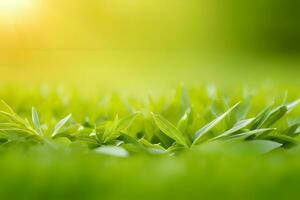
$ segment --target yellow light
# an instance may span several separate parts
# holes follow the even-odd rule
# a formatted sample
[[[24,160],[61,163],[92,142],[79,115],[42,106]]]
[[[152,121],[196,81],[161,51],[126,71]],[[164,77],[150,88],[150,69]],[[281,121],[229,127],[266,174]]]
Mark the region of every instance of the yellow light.
[[[30,14],[31,10],[32,12],[33,4],[33,0],[0,0],[0,16],[5,17],[13,18],[22,17],[27,14]]]

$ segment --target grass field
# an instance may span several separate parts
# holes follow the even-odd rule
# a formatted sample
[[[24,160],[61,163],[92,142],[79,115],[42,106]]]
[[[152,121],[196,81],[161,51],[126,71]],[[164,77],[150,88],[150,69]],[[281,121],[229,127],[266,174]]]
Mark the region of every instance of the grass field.
[[[286,90],[269,83],[260,87],[221,87],[208,84],[189,86],[181,84],[177,87],[148,95],[144,93],[108,92],[101,91],[85,93],[75,89],[59,87],[32,87],[2,86],[1,93],[2,100],[0,115],[1,144],[0,167],[1,171],[0,194],[3,199],[67,199],[184,199],[188,198],[231,199],[280,199],[299,195],[297,184],[300,179],[299,166],[299,116],[300,110],[297,89],[291,86]]]

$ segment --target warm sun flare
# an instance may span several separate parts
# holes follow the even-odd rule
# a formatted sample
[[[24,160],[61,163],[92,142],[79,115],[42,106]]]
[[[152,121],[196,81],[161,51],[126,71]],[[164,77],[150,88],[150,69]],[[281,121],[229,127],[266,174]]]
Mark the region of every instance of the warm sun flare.
[[[28,13],[30,13],[33,7],[33,0],[0,0],[0,16],[5,17],[14,18],[18,17],[22,17]]]

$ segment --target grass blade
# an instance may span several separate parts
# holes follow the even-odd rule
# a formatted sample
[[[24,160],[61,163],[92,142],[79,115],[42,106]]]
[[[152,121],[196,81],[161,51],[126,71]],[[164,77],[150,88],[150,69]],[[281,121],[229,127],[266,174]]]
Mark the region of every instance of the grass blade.
[[[51,136],[51,137],[55,137],[55,136],[59,131],[67,122],[70,118],[71,118],[72,114],[70,114],[57,123],[54,129],[54,131]]]
[[[229,109],[224,113],[215,119],[205,126],[198,130],[194,136],[193,141],[193,146],[195,143],[196,145],[200,138],[201,138],[207,133],[220,122],[229,114],[240,104],[238,103],[236,104],[232,107]]]
[[[264,137],[263,139],[268,140],[274,141],[282,144],[284,146],[282,147],[289,148],[295,146],[299,144],[299,141],[296,139],[292,137],[285,135],[280,135],[276,134],[278,135],[269,135]]]
[[[269,127],[271,126],[281,119],[287,112],[288,111],[287,106],[280,106],[278,107],[272,111],[270,113],[265,119],[261,126],[264,127]]]
[[[14,114],[16,114],[12,108],[3,100],[1,100],[2,104],[6,107],[10,114],[16,115]]]
[[[261,134],[268,133],[277,129],[273,128],[265,128],[263,129],[259,129],[253,130],[238,134],[230,136],[228,139],[245,139],[256,134]]]
[[[177,124],[177,128],[181,131],[184,132],[186,129],[188,125],[189,120],[189,116],[191,112],[191,110],[192,109],[188,108],[183,115],[179,120]]]
[[[269,106],[262,110],[256,117],[253,123],[253,124],[250,129],[253,130],[260,128],[262,124],[263,124],[265,120],[268,116],[272,109],[273,104]]]
[[[159,115],[155,114],[152,113],[153,118],[156,124],[161,131],[168,136],[173,139],[179,144],[183,145],[183,146],[187,147],[189,146],[189,142],[187,140],[184,136],[182,132],[178,129],[171,123],[166,119],[163,117]]]
[[[285,129],[282,133],[282,135],[287,135],[292,137],[296,135],[294,134],[297,134],[297,131],[300,126],[300,123],[295,123],[297,124],[292,125]]]
[[[103,136],[103,142],[105,143],[113,139],[118,137],[121,131],[124,131],[131,126],[131,125],[140,113],[138,112],[123,118],[119,120],[118,117],[118,115],[116,116],[112,125],[111,128],[106,130]]]
[[[44,134],[42,132],[42,131],[40,122],[38,114],[36,109],[34,108],[36,107],[32,107],[32,120],[35,127],[35,128],[40,135]]]
[[[300,102],[300,99],[297,100],[291,103],[287,104],[287,107],[288,113],[292,111]]]
[[[251,123],[252,123],[255,118],[252,118],[248,119],[242,120],[236,123],[232,128],[217,136],[211,139],[210,141],[213,141],[230,135],[246,127],[247,126]]]

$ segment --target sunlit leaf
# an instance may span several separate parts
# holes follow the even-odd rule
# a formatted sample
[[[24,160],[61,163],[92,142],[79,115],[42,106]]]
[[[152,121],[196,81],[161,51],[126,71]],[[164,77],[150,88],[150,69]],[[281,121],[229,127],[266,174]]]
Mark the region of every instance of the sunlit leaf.
[[[234,135],[228,137],[228,139],[245,139],[251,136],[255,135],[259,135],[267,133],[271,133],[269,132],[276,130],[275,128],[267,128],[263,129],[260,129],[252,130],[238,134]]]
[[[43,134],[42,131],[40,122],[38,114],[35,108],[33,106],[32,108],[32,120],[37,132],[41,135]]]
[[[206,134],[219,123],[229,114],[240,104],[238,103],[236,104],[224,113],[206,125],[197,131],[194,136],[193,140],[193,144],[197,144],[198,140],[204,136]]]
[[[71,114],[70,114],[57,123],[51,136],[54,137],[59,131],[68,121],[71,117],[73,115]]]
[[[152,115],[156,124],[161,131],[168,136],[173,139],[179,144],[183,145],[183,146],[187,147],[189,146],[189,142],[188,141],[184,136],[182,132],[176,128],[173,124],[163,117],[159,115],[155,114],[152,113]]]
[[[210,140],[211,141],[219,139],[230,135],[244,128],[250,124],[251,123],[252,123],[255,118],[252,118],[248,119],[242,120],[238,122],[230,129],[215,137]]]
[[[100,154],[112,156],[119,157],[128,157],[129,155],[128,151],[125,149],[121,147],[111,146],[102,146],[98,148],[97,148],[94,150],[95,152]]]

